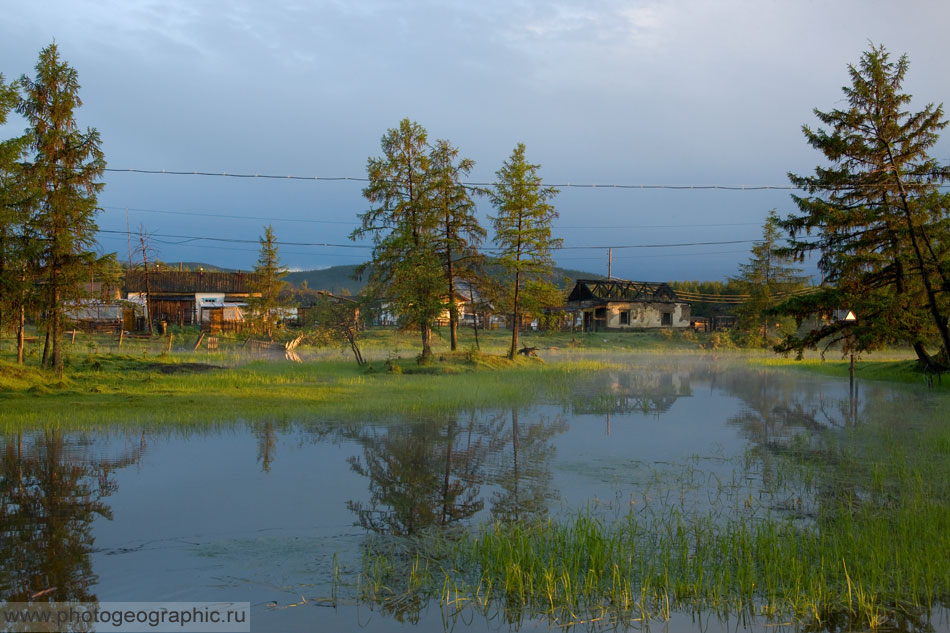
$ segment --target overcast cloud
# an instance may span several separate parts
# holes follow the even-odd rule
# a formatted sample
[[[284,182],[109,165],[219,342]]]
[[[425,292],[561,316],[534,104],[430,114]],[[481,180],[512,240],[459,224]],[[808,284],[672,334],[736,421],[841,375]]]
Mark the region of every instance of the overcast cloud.
[[[39,50],[55,39],[64,58],[78,70],[82,87],[81,123],[99,129],[110,168],[363,177],[367,157],[379,154],[379,137],[405,116],[421,123],[433,139],[447,138],[478,163],[472,180],[489,180],[519,140],[551,183],[644,184],[787,184],[786,172],[808,173],[821,159],[802,139],[801,124],[814,122],[811,110],[840,106],[847,69],[873,41],[911,58],[906,90],[915,96],[915,107],[948,99],[946,24],[950,23],[950,2],[691,0],[664,2],[543,2],[539,1],[425,2],[153,2],[63,1],[7,3],[0,26],[0,70],[8,80],[33,70]],[[365,205],[358,182],[273,181],[109,173],[99,227],[124,232],[127,223],[160,234],[256,239],[267,221],[210,215],[271,218],[280,241],[343,243]],[[756,239],[770,207],[789,214],[794,208],[787,192],[649,191],[604,189],[565,189],[557,200],[559,233],[569,247]],[[633,279],[719,279],[734,273],[750,244],[615,250],[613,274]],[[198,260],[245,268],[254,266],[255,245],[162,239],[159,254],[168,261]],[[365,250],[285,245],[281,256],[290,267],[309,268],[362,261]],[[606,252],[574,249],[557,253],[561,265],[606,273]],[[102,247],[127,257],[125,236],[102,234]],[[950,162],[950,141],[942,140],[933,155]],[[0,133],[8,137],[24,126],[15,118]]]

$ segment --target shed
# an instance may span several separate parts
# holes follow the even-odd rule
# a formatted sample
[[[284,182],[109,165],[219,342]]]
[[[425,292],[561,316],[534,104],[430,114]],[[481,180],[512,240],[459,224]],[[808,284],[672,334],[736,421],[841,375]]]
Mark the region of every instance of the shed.
[[[244,272],[168,271],[149,271],[147,285],[151,296],[150,309],[153,322],[164,321],[181,325],[188,325],[208,321],[202,312],[204,308],[223,308],[225,304],[245,305],[248,297],[255,295],[254,289],[257,274]],[[130,298],[144,295],[146,291],[146,276],[143,270],[127,272],[125,279],[126,296]]]

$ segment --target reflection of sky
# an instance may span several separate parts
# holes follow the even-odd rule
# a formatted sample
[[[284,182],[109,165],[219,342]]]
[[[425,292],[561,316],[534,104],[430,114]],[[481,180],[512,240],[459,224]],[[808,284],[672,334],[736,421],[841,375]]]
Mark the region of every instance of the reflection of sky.
[[[572,418],[570,428],[558,442],[563,448],[559,450],[553,466],[555,476],[554,487],[558,489],[568,509],[582,507],[593,495],[602,500],[628,497],[637,484],[643,484],[656,470],[667,471],[696,457],[705,458],[732,458],[742,454],[748,442],[736,430],[724,424],[741,405],[735,397],[708,390],[703,384],[694,384],[694,396],[677,398],[668,412],[660,414],[627,413],[610,415],[610,432],[607,436],[607,415],[583,415]],[[717,461],[704,463],[707,469],[718,463],[717,469],[721,473],[732,470],[732,465]]]

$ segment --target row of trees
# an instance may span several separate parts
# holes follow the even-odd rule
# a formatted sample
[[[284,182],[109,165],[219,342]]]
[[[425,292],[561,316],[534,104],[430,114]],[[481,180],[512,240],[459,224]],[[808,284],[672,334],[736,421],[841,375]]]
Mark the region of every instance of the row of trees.
[[[423,361],[431,357],[432,324],[446,309],[449,314],[451,350],[456,350],[459,318],[456,299],[463,283],[468,287],[483,284],[485,258],[479,249],[487,234],[478,221],[473,196],[488,195],[497,212],[493,218],[498,263],[511,279],[503,290],[511,307],[513,331],[509,357],[513,358],[518,348],[518,337],[526,287],[536,294],[545,292],[544,277],[550,274],[553,264],[550,251],[561,243],[552,236],[551,223],[558,215],[550,202],[558,191],[542,184],[538,165],[527,162],[524,145],[520,143],[498,171],[496,186],[485,190],[464,185],[463,180],[475,166],[472,160],[460,157],[458,149],[444,139],[429,145],[425,129],[406,118],[381,138],[382,156],[369,158],[367,166],[369,185],[362,191],[371,208],[359,216],[362,224],[350,235],[353,240],[369,236],[373,241],[373,257],[362,271],[368,271],[371,293],[388,298],[396,313],[407,323],[419,328]]]
[[[80,130],[74,113],[81,105],[77,72],[61,59],[55,43],[40,52],[34,79],[24,76],[8,85],[0,75],[0,124],[14,110],[28,122],[25,134],[0,142],[0,331],[16,330],[18,363],[23,361],[25,316],[29,312],[42,315],[45,326],[45,341],[42,358],[42,365],[60,372],[63,368],[62,340],[67,308],[88,294],[95,271],[113,269],[114,256],[100,258],[93,249],[96,243],[97,195],[104,185],[101,180],[106,164],[100,145],[100,137],[95,129]]]

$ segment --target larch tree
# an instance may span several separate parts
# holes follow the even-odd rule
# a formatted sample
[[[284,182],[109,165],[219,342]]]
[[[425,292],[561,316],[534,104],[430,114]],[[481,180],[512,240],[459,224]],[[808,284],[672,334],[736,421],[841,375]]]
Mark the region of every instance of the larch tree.
[[[404,323],[417,326],[420,332],[422,348],[420,359],[427,362],[431,357],[432,324],[444,307],[442,299],[445,287],[435,234],[438,218],[432,202],[430,158],[426,130],[417,123],[404,118],[397,128],[389,129],[381,140],[382,156],[369,158],[367,164],[368,185],[363,190],[363,194],[370,204],[370,209],[359,215],[361,224],[350,236],[354,240],[371,235],[373,242],[373,252],[370,264],[370,286],[386,298]]]
[[[777,212],[773,209],[769,213],[763,228],[762,240],[756,243],[751,250],[749,262],[739,265],[739,275],[732,281],[741,287],[743,293],[750,296],[736,311],[739,318],[739,329],[748,334],[752,341],[768,344],[773,332],[770,324],[780,318],[770,312],[781,302],[804,288],[807,281],[800,268],[793,265],[794,260],[781,250],[783,239]]]
[[[30,239],[31,231],[29,224],[30,201],[32,194],[22,166],[19,161],[29,141],[28,134],[0,141],[0,336],[11,329],[17,332],[17,360],[21,365],[23,361],[25,314],[28,304],[36,292],[31,276],[31,254],[37,243]],[[15,84],[6,84],[0,74],[0,125],[5,124],[7,115],[16,107],[19,97]]]
[[[68,307],[85,296],[84,282],[90,281],[98,261],[93,248],[96,242],[97,195],[105,185],[101,180],[106,164],[100,145],[99,133],[93,128],[80,132],[75,112],[80,106],[78,72],[61,59],[56,44],[51,44],[40,52],[34,80],[24,76],[20,79],[23,95],[16,109],[27,120],[29,139],[27,167],[27,177],[38,190],[32,223],[42,244],[39,260],[39,286],[42,290],[41,306],[46,315],[46,342],[43,353],[43,365],[60,373],[63,369],[62,335]]]
[[[816,168],[813,176],[790,175],[791,182],[808,194],[793,197],[801,212],[779,223],[793,238],[788,252],[800,259],[817,252],[824,283],[820,291],[787,303],[785,309],[799,317],[846,308],[857,314],[856,322],[832,321],[802,339],[788,338],[780,350],[800,350],[830,338],[846,338],[855,351],[867,350],[892,341],[912,344],[921,362],[933,369],[950,369],[950,238],[950,196],[941,194],[937,186],[948,179],[950,172],[928,154],[946,125],[942,107],[929,104],[915,113],[907,109],[912,97],[901,90],[910,63],[904,55],[894,62],[883,46],[872,46],[855,66],[849,66],[851,85],[843,87],[846,107],[825,112],[815,109],[815,115],[828,129],[802,128],[808,143],[823,154],[830,165]],[[934,342],[941,351],[934,357],[926,349]]]
[[[252,327],[272,340],[280,315],[281,308],[286,306],[280,295],[286,283],[283,279],[288,271],[280,262],[277,242],[272,225],[267,225],[264,235],[260,239],[260,252],[254,271],[255,275],[251,285],[256,295],[248,298],[248,305]]]
[[[437,140],[430,152],[430,163],[431,181],[430,190],[433,209],[437,215],[436,240],[436,249],[441,259],[445,280],[450,329],[450,347],[453,352],[457,349],[459,314],[456,297],[459,293],[458,283],[462,279],[471,279],[481,257],[477,249],[486,235],[486,231],[480,226],[476,214],[476,206],[462,180],[474,168],[474,160],[459,157],[459,151],[446,140]]]
[[[528,163],[525,158],[525,145],[519,142],[509,158],[496,173],[496,183],[490,194],[497,213],[492,219],[495,231],[494,242],[499,250],[497,261],[512,278],[509,290],[512,316],[512,339],[508,356],[512,360],[517,352],[522,309],[521,296],[525,281],[531,279],[538,280],[550,274],[553,268],[552,249],[560,247],[562,240],[552,237],[552,221],[559,216],[550,202],[558,192],[556,188],[544,185],[539,174],[540,165]]]

